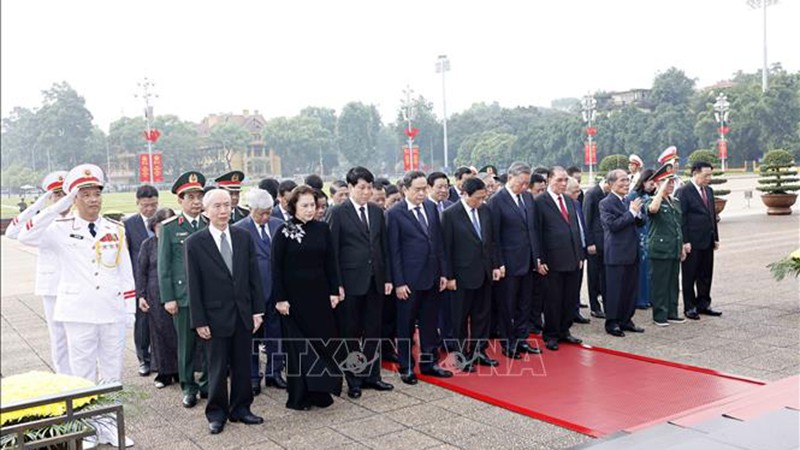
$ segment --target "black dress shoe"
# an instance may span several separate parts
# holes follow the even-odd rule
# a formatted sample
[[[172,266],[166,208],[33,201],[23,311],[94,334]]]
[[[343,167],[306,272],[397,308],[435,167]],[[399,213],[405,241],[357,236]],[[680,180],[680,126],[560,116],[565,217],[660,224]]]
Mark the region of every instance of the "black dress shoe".
[[[270,387],[274,387],[278,389],[287,389],[287,383],[281,375],[277,375],[273,377],[265,377],[265,386]]]
[[[490,358],[486,355],[482,353],[481,353],[477,355],[476,362],[479,365],[485,366],[494,367],[499,365],[499,362],[497,360]]]
[[[542,334],[542,328],[534,325],[531,329],[530,328],[529,334],[533,334],[539,336]]]
[[[394,389],[394,386],[381,380],[375,381],[368,381],[363,383],[362,388],[365,389],[370,389],[378,391],[390,391]]]
[[[410,385],[414,385],[417,384],[418,380],[417,376],[412,372],[401,373],[401,381],[406,384]]]
[[[601,319],[605,319],[606,317],[605,313],[601,310],[595,311],[594,310],[590,313],[592,317],[593,317]]]
[[[475,364],[470,363],[465,365],[459,370],[464,373],[473,373],[477,371]]]
[[[146,376],[150,375],[151,371],[150,364],[148,363],[140,363],[139,365],[138,372],[139,376]]]
[[[199,395],[201,399],[208,399],[208,395],[209,396],[208,392],[199,392],[201,393]]]
[[[525,342],[521,343],[517,346],[517,352],[519,353],[540,354],[541,354],[541,350],[538,348],[530,346],[528,343]]]
[[[700,320],[700,317],[698,313],[695,309],[692,309],[685,312],[685,317],[692,320]]]
[[[578,314],[573,320],[573,322],[581,324],[588,324],[590,323],[590,319],[587,318],[580,314]]]
[[[225,423],[221,421],[213,421],[209,423],[209,432],[212,434],[217,434],[221,433],[224,429]]]
[[[256,379],[258,380],[251,380],[251,386],[253,394],[253,396],[258,396],[261,392],[260,379]]]
[[[263,418],[252,413],[249,412],[245,414],[240,416],[233,416],[233,415],[229,418],[231,422],[240,422],[246,425],[254,425],[261,424],[264,422]]]
[[[553,351],[557,351],[559,347],[557,341],[554,339],[548,339],[545,344],[547,349]]]
[[[580,308],[588,308],[589,306],[588,304],[581,302],[580,304]]]
[[[192,394],[185,394],[182,399],[182,403],[185,408],[193,408],[197,403],[197,399],[196,395]]]
[[[437,365],[433,365],[433,366],[427,369],[419,371],[424,375],[440,378],[448,378],[453,376],[453,372],[443,369]]]
[[[504,356],[510,359],[521,359],[521,356],[518,351],[514,350],[515,351],[508,350],[510,349],[503,348],[501,351]]]
[[[357,399],[361,397],[362,396],[362,392],[360,387],[350,387],[347,394],[349,398],[353,399]]]
[[[625,331],[637,333],[643,333],[645,330],[643,328],[639,327],[634,324],[629,324],[631,325],[626,325],[621,327],[622,330]]]
[[[718,317],[722,315],[722,312],[714,310],[711,308],[708,308],[700,310],[697,311],[699,314],[711,316]]]
[[[608,334],[618,337],[623,337],[626,335],[625,334],[621,328],[617,327],[616,327],[609,330],[606,330]]]
[[[560,341],[572,344],[576,344],[577,345],[582,344],[582,340],[572,335],[568,335],[565,337],[560,339]]]

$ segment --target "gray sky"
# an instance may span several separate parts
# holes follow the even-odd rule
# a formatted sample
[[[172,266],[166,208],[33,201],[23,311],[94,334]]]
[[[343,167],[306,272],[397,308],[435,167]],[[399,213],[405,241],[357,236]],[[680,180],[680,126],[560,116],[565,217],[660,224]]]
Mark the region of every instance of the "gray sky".
[[[703,87],[729,77],[736,70],[754,71],[762,66],[762,12],[750,8],[744,0],[668,0],[454,1],[208,1],[123,1],[3,0],[0,4],[2,111],[4,118],[14,106],[35,107],[41,103],[41,91],[65,79],[83,96],[98,125],[105,130],[117,117],[139,115],[143,106],[135,97],[138,82],[146,75],[157,83],[156,114],[174,114],[194,122],[211,113],[259,110],[266,118],[296,114],[307,105],[334,107],[338,112],[347,101],[357,100],[377,104],[386,123],[392,120],[406,84],[433,101],[441,117],[441,77],[433,71],[437,54],[448,54],[452,68],[447,75],[448,116],[481,101],[497,101],[504,106],[529,105],[548,106],[554,98],[583,96],[587,91],[649,87],[656,73],[674,65],[684,70]],[[769,62],[781,62],[787,70],[800,71],[800,0],[783,0],[768,9]]]

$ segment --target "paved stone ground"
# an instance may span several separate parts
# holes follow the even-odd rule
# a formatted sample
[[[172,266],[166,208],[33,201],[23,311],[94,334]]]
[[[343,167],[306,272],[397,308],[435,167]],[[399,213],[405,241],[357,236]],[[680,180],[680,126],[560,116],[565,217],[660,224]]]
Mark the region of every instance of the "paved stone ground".
[[[395,392],[379,394],[368,390],[360,400],[338,399],[331,408],[301,413],[284,409],[285,393],[270,388],[255,399],[253,411],[265,417],[265,425],[252,427],[229,423],[223,435],[209,436],[201,404],[191,411],[180,407],[180,389],[174,385],[159,391],[153,388],[150,379],[136,376],[136,360],[131,338],[127,348],[124,384],[130,395],[125,407],[129,434],[141,449],[304,448],[467,448],[566,448],[593,440],[589,437],[423,383],[412,387],[402,384],[393,374],[385,373],[385,378],[396,385]],[[738,178],[726,185],[733,190],[720,227],[722,246],[716,257],[713,302],[724,314],[722,318],[704,318],[700,321],[662,328],[653,327],[649,311],[638,311],[635,321],[647,329],[646,334],[618,339],[604,334],[601,321],[575,326],[572,331],[588,344],[680,362],[765,380],[775,380],[800,373],[800,305],[797,280],[772,281],[765,265],[800,246],[800,215],[767,217],[757,197],[747,208],[743,192],[756,184],[752,178]],[[35,251],[2,237],[2,322],[0,374],[9,375],[37,369],[49,370],[48,341],[40,299],[32,295]]]

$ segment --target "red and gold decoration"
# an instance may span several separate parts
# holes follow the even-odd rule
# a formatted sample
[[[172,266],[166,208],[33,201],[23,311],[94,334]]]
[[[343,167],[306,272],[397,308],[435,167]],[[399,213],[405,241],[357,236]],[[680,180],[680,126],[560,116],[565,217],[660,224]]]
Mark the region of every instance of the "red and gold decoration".
[[[152,182],[163,182],[163,157],[161,152],[153,152],[152,157],[152,167],[153,171]],[[141,153],[139,156],[139,178],[140,182],[151,182],[150,171],[150,161],[148,153]]]

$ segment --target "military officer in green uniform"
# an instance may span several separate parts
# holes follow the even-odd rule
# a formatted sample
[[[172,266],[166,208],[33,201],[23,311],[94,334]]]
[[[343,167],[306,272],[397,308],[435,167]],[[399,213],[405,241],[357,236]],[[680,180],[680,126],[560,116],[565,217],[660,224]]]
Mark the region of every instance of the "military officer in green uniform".
[[[232,171],[218,177],[214,180],[219,188],[223,189],[229,192],[231,200],[231,212],[229,222],[231,224],[235,223],[249,215],[250,213],[249,209],[239,206],[239,202],[241,187],[243,181],[245,177],[244,173],[240,171]]]
[[[654,323],[659,326],[668,326],[672,323],[683,323],[686,319],[678,316],[678,295],[680,263],[686,256],[683,250],[683,241],[681,223],[682,215],[678,199],[673,197],[675,182],[675,172],[671,163],[665,163],[651,177],[659,186],[657,193],[646,202],[645,206],[650,218],[650,226],[647,239],[651,273],[651,299]]]
[[[189,301],[187,291],[187,277],[184,259],[184,243],[189,235],[206,227],[208,220],[201,213],[202,209],[203,187],[206,178],[199,172],[190,171],[181,175],[172,186],[172,193],[177,195],[181,209],[181,213],[168,219],[162,223],[160,236],[158,242],[158,264],[159,286],[162,301],[166,310],[172,315],[177,330],[178,364],[179,377],[183,395],[182,406],[190,408],[196,405],[198,392],[202,398],[207,396],[207,365],[204,352],[197,352],[198,337],[190,325]],[[195,380],[195,356],[199,353],[202,357],[201,365],[202,371],[199,382]]]

